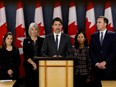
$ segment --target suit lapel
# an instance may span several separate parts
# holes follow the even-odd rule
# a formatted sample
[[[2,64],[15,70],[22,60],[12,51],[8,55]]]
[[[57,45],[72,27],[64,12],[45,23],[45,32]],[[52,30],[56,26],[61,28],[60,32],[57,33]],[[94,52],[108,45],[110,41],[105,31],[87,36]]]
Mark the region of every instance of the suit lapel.
[[[97,32],[97,36],[96,37],[97,39],[96,40],[101,47],[100,41],[99,37],[100,39],[99,35],[100,37],[99,32]]]
[[[63,45],[61,45],[63,42],[63,34],[61,33],[60,43],[59,46],[59,50],[58,48],[59,52],[62,47],[61,46]]]
[[[108,42],[106,42],[108,35],[108,31],[106,31],[103,41],[104,42],[101,44],[105,45],[103,44]]]

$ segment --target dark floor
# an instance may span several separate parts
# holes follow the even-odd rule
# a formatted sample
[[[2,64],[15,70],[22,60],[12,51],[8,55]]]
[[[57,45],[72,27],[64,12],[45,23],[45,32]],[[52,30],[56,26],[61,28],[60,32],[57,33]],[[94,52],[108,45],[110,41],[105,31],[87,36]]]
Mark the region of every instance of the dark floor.
[[[25,78],[22,78],[20,79],[18,85],[19,83],[19,86],[15,85],[12,87],[26,87],[25,82]],[[91,87],[93,87],[91,83],[90,86]]]

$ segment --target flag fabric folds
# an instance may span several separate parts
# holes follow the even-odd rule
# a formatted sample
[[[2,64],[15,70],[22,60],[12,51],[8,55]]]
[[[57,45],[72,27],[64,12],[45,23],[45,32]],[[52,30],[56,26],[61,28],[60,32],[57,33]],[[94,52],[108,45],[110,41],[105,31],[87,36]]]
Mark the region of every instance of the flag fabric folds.
[[[54,18],[58,17],[62,19],[62,15],[61,8],[61,3],[59,2],[55,2],[54,5],[53,18]]]
[[[25,27],[24,20],[23,7],[21,2],[19,1],[17,4],[16,17],[16,24],[15,35],[16,41],[16,45],[19,49],[20,53],[20,58],[21,62],[20,67],[20,77],[24,77],[25,73],[24,75],[24,69],[23,64],[24,60],[23,51],[23,41],[25,37]]]
[[[94,32],[96,32],[95,19],[94,7],[92,2],[90,2],[87,4],[86,17],[86,24],[85,33],[89,44],[91,36]]]
[[[76,7],[74,2],[70,2],[69,7],[69,15],[68,28],[68,34],[71,38],[72,45],[74,45],[74,40],[75,36],[78,31],[77,21],[76,12]]]
[[[43,15],[42,6],[40,1],[37,1],[36,3],[35,14],[35,18],[34,19],[35,23],[37,23],[39,27],[40,32],[39,35],[41,37],[45,37],[45,31],[44,26]]]
[[[54,3],[53,15],[53,19],[57,17],[61,18],[62,20],[62,18],[61,5],[61,3],[57,1],[57,2]],[[53,33],[53,29],[52,27],[52,31]]]
[[[112,12],[111,8],[110,1],[106,1],[105,4],[105,10],[104,15],[109,21],[107,28],[109,30],[114,31],[114,27],[113,23]]]
[[[3,1],[0,1],[0,47],[2,45],[2,41],[3,37],[6,33],[7,31],[7,27],[6,18],[5,7]]]

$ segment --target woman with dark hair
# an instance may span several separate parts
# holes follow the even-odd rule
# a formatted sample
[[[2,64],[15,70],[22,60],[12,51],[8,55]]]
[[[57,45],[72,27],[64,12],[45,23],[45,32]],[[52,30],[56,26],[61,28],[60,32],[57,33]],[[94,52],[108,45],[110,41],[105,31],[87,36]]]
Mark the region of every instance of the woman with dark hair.
[[[15,47],[14,42],[14,38],[12,33],[11,32],[7,32],[4,37],[2,42],[2,46],[0,50],[0,56],[1,70],[1,78],[0,79],[5,80],[5,79],[9,79],[18,80],[19,78],[19,72],[20,60],[20,56],[19,51],[17,47]]]
[[[74,82],[75,86],[76,87],[90,87],[88,84],[90,78],[91,66],[91,61],[89,55],[89,50],[87,40],[85,36],[84,32],[78,32],[75,37],[75,41],[74,46],[75,50],[74,48],[74,55],[77,59],[75,62],[75,84]]]

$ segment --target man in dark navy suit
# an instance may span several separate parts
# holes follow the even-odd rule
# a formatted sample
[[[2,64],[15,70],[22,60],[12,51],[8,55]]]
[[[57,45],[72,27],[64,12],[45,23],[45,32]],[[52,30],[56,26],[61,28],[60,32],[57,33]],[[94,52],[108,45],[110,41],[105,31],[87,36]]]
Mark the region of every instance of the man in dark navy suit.
[[[97,20],[97,26],[98,32],[94,33],[91,37],[90,44],[90,56],[92,60],[94,68],[95,76],[95,84],[94,84],[95,86],[93,87],[102,87],[101,82],[102,79],[113,79],[115,76],[115,67],[114,69],[116,61],[114,57],[116,56],[115,53],[116,55],[116,34],[114,32],[110,31],[108,31],[106,27],[107,27],[108,23],[108,19],[103,16],[99,16]]]
[[[42,48],[42,55],[45,56],[56,57],[60,57],[73,56],[73,51],[71,42],[70,37],[62,32],[62,30],[63,24],[61,19],[57,17],[53,19],[52,23],[52,27],[54,31],[52,31],[54,32],[50,34],[45,37]]]

